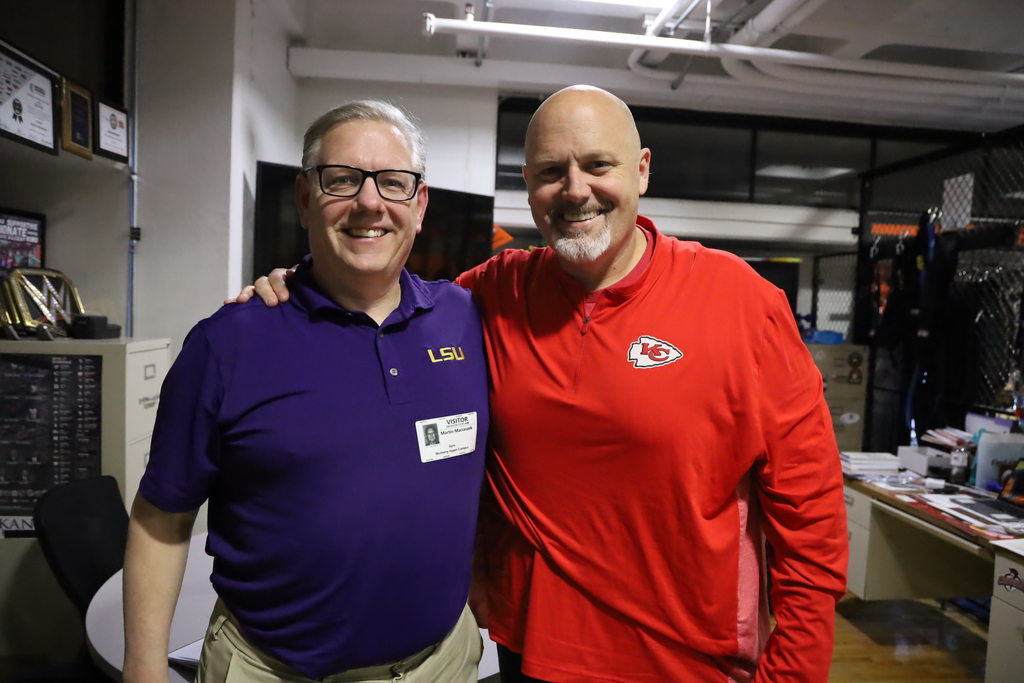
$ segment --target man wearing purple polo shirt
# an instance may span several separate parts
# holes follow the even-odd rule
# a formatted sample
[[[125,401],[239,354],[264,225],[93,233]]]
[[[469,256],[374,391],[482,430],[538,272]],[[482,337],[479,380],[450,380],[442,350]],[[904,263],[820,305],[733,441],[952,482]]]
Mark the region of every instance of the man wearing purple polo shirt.
[[[150,459],[132,510],[124,578],[126,650],[123,677],[127,683],[166,682],[169,628],[186,561],[189,538],[199,505],[209,499],[209,553],[214,557],[213,584],[218,594],[199,668],[199,683],[226,681],[401,680],[413,683],[468,683],[475,680],[482,645],[476,623],[466,607],[488,417],[486,371],[480,323],[468,292],[447,282],[425,283],[403,270],[428,199],[422,134],[403,112],[383,102],[363,101],[336,108],[315,121],[307,132],[295,196],[312,251],[293,278],[291,303],[269,309],[260,302],[223,308],[191,330],[163,388]],[[433,363],[441,347],[459,347],[458,359]],[[426,439],[427,424],[435,426],[436,438]]]

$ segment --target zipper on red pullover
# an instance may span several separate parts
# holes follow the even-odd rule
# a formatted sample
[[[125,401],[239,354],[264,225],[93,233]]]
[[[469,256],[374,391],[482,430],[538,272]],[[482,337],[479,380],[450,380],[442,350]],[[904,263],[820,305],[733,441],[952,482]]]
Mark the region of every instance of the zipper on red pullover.
[[[585,315],[582,326],[580,330],[581,337],[579,351],[574,376],[572,392],[572,399],[578,392],[579,383],[582,367],[584,349],[591,315]]]

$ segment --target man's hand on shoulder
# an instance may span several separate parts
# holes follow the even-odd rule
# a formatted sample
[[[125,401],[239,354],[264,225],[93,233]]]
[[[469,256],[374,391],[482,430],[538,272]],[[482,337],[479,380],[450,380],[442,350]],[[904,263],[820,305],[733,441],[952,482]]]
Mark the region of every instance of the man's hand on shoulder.
[[[234,299],[226,299],[223,304],[244,303],[250,300],[254,294],[260,297],[267,307],[273,307],[280,303],[288,301],[289,295],[287,280],[294,275],[295,269],[276,268],[267,276],[260,277],[253,285],[245,286]]]

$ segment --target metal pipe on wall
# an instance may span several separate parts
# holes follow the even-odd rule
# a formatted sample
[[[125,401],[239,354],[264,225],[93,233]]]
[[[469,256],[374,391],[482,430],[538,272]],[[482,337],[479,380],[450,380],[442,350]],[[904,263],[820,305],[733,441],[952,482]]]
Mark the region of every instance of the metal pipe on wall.
[[[138,87],[138,4],[137,0],[131,0],[126,7],[128,13],[125,34],[125,82],[129,89],[125,97],[125,103],[129,113],[129,157],[128,161],[129,173],[129,230],[128,267],[126,291],[125,337],[134,337],[134,322],[136,262],[137,247],[140,237],[140,230],[138,226],[138,192],[139,178],[137,173],[138,153],[138,125],[137,121]]]

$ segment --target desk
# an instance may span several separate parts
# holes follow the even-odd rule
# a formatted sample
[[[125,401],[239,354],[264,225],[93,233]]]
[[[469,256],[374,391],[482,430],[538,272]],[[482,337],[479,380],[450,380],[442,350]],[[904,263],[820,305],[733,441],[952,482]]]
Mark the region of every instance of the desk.
[[[989,628],[989,637],[986,661],[986,683],[1012,683],[1019,682],[1024,672],[1024,538],[1008,541],[998,541],[993,543],[996,552],[993,591]]]
[[[941,598],[993,596],[989,627],[985,683],[1020,683],[1024,669],[1024,539],[998,540],[955,523],[936,511],[926,510],[898,498],[898,494],[864,482],[847,480],[844,490],[849,530],[850,554],[848,589],[860,598],[868,600],[884,599]]]
[[[193,536],[190,543],[186,570],[171,626],[169,644],[171,651],[204,637],[217,596],[210,582],[214,559],[205,553],[206,533]],[[122,583],[122,572],[119,571],[104,584],[91,601],[86,615],[86,628],[87,642],[93,659],[104,672],[115,680],[120,680],[124,656]],[[486,630],[481,629],[484,651],[479,670],[479,677],[484,678],[498,672],[496,646],[489,638]],[[192,679],[188,672],[169,667],[171,683],[191,683]]]
[[[993,539],[956,523],[936,511],[925,510],[898,498],[899,494],[864,482],[848,480],[844,490],[846,504],[850,550],[848,589],[860,598],[868,600],[883,599],[948,598],[990,595],[994,556]]]

